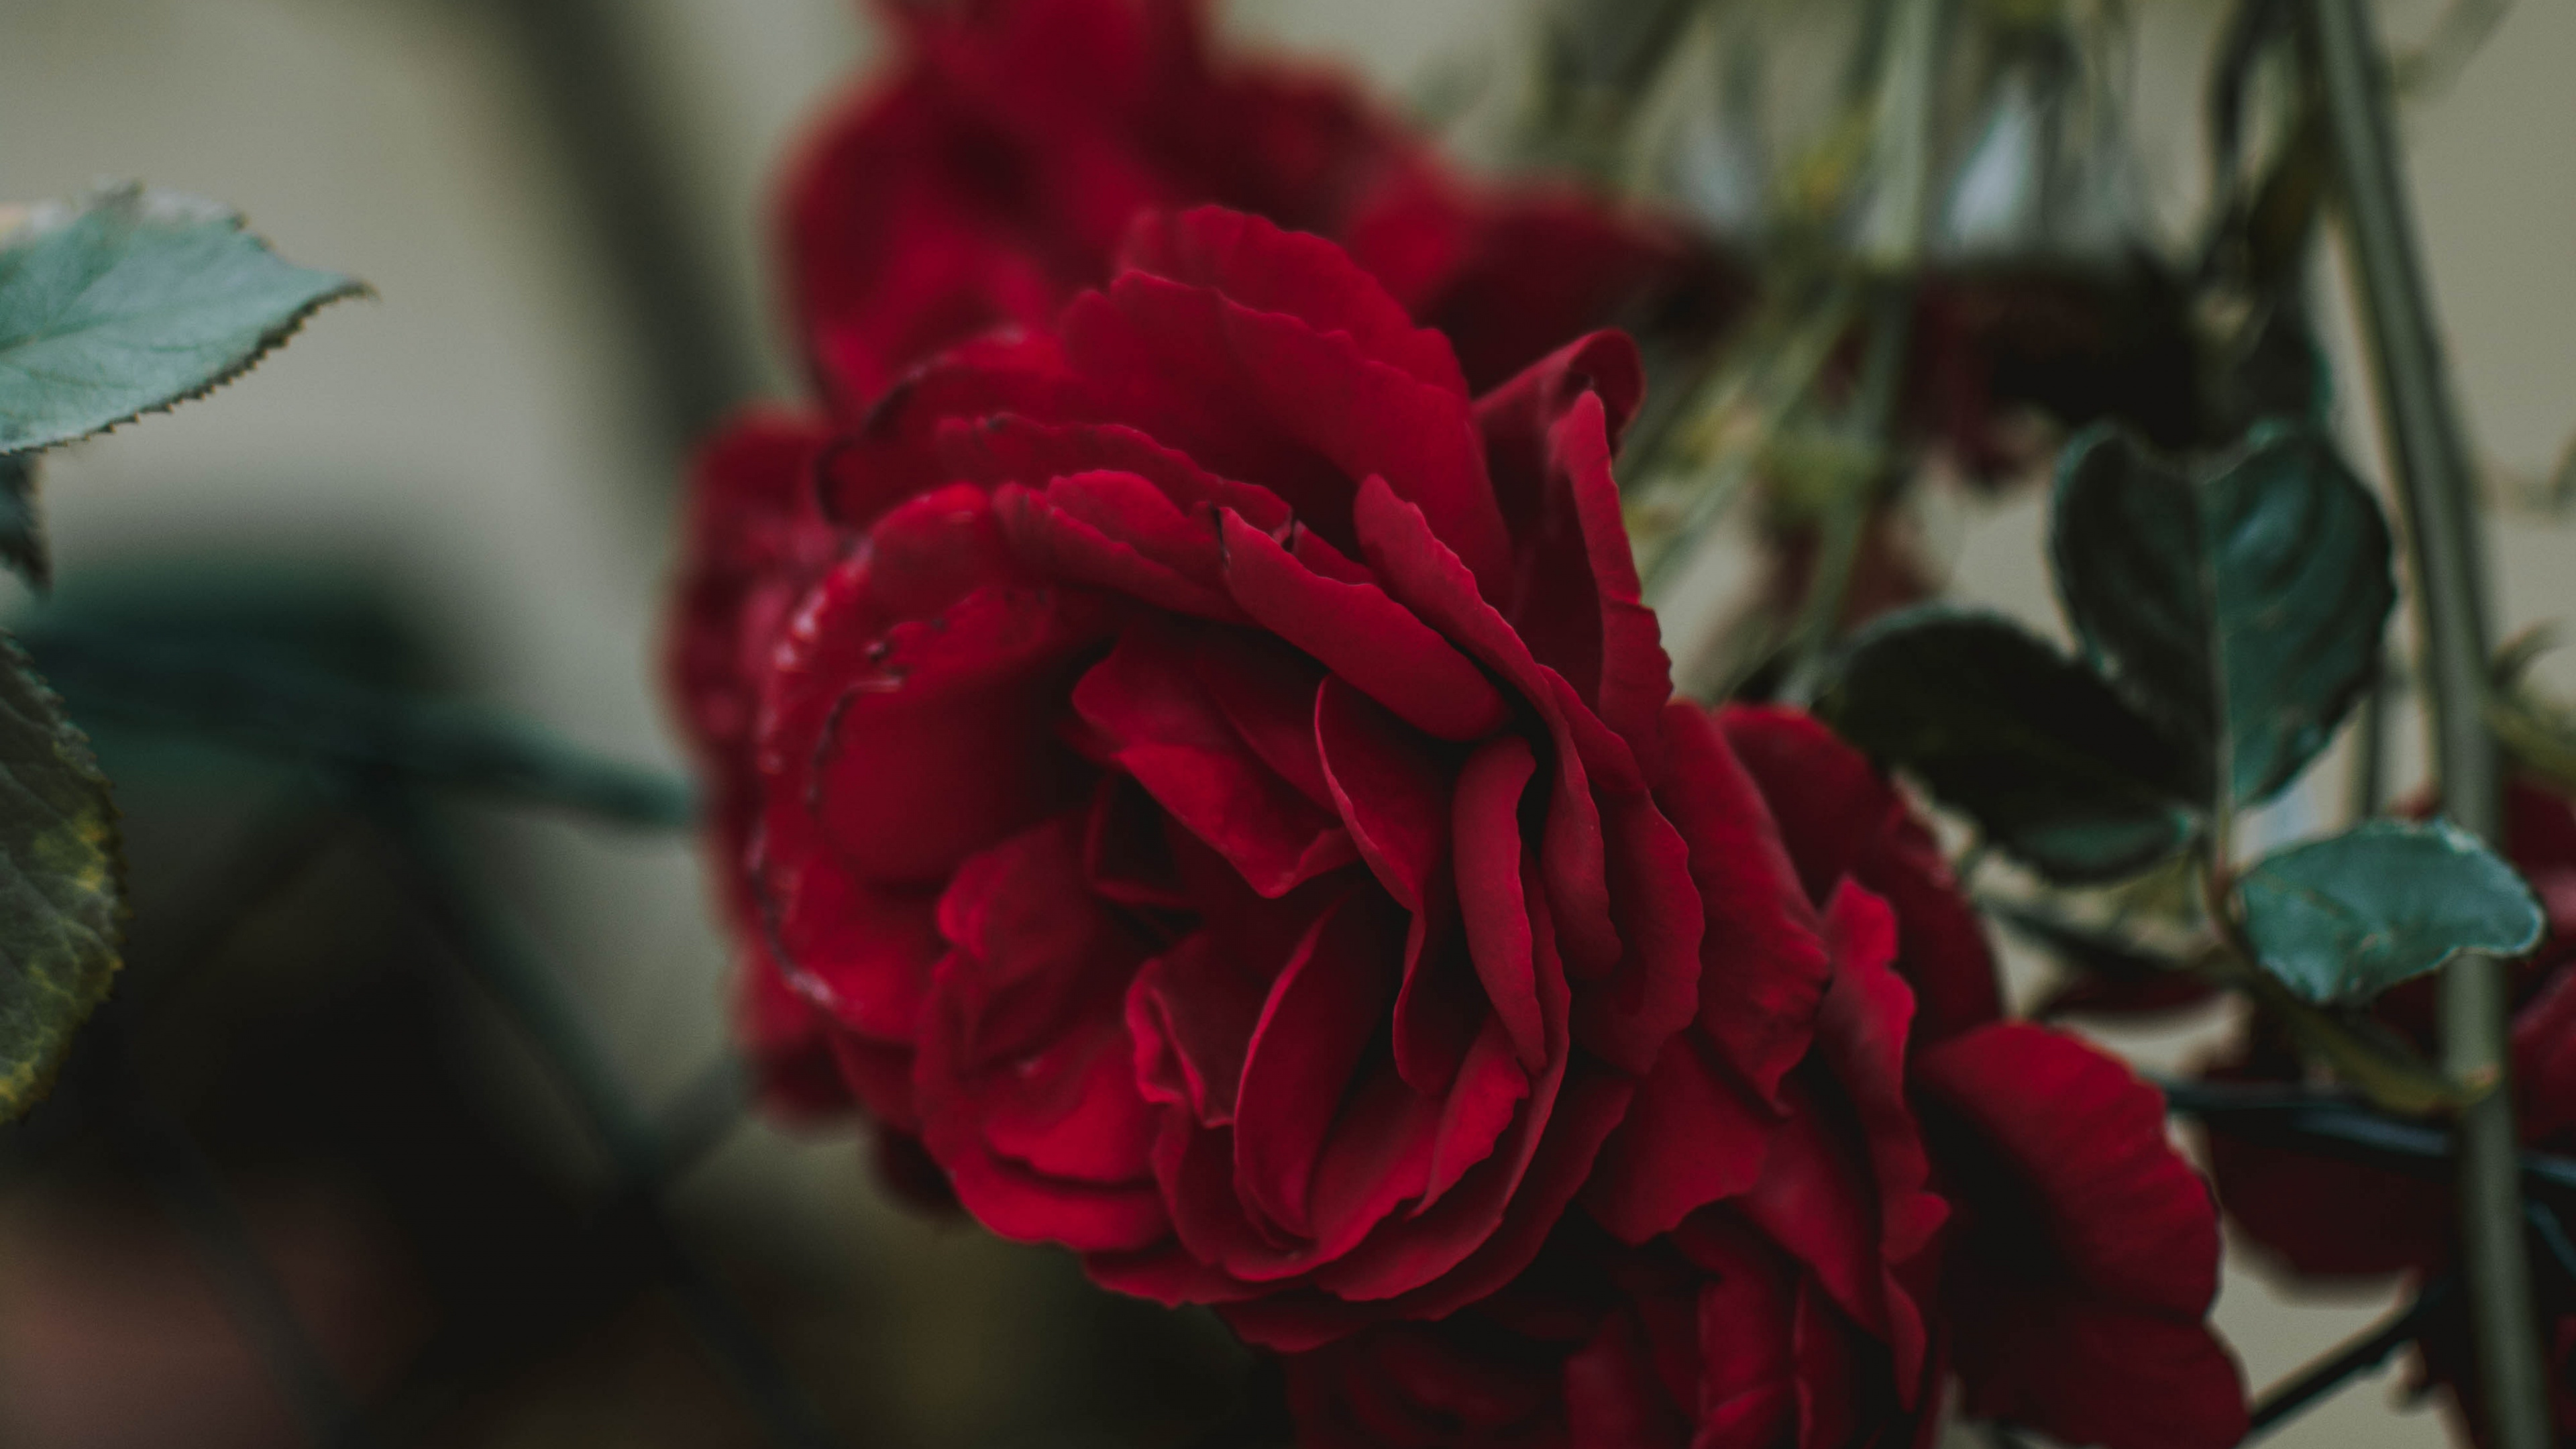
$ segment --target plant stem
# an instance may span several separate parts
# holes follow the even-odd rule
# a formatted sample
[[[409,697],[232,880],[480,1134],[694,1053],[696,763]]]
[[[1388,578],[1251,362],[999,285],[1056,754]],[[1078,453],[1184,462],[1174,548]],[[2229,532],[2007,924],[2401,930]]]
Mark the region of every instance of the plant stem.
[[[2310,37],[2338,167],[2347,236],[2362,295],[2382,413],[2408,525],[2443,808],[2457,824],[2494,844],[2501,834],[2499,759],[2483,717],[2489,637],[2469,454],[2453,403],[2398,162],[2385,63],[2364,0],[2310,0]],[[2466,954],[2446,969],[2440,988],[2444,1063],[2455,1078],[2497,1073],[2498,1088],[2460,1114],[2460,1204],[2464,1259],[2488,1443],[2498,1449],[2548,1449],[2550,1433],[2524,1235],[2507,1045],[2507,980],[2503,962]]]
[[[2247,1442],[2264,1436],[2359,1375],[2379,1370],[2394,1353],[2415,1339],[2426,1321],[2439,1310],[2456,1285],[2446,1275],[2425,1286],[2405,1309],[2328,1358],[2310,1367],[2290,1382],[2264,1395],[2251,1409]]]
[[[1869,298],[1863,368],[1845,420],[1846,429],[1873,451],[1869,467],[1838,482],[1821,520],[1816,559],[1789,640],[1791,667],[1782,696],[1795,703],[1807,699],[1838,629],[1869,514],[1893,465],[1894,441],[1922,257],[1933,206],[1935,128],[1949,0],[1894,0],[1879,61],[1873,101],[1870,185],[1855,239],[1856,259],[1868,274]]]

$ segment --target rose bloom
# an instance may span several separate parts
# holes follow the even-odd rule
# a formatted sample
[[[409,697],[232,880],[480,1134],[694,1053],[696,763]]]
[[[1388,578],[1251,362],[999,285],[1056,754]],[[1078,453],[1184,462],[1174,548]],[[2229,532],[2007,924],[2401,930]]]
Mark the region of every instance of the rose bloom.
[[[1787,710],[1736,707],[1717,715],[1743,790],[1760,792],[1778,825],[1766,842],[1820,912],[1822,947],[1805,982],[1820,989],[1813,1050],[1769,1093],[1737,1074],[1719,1045],[1728,1015],[1708,1012],[1668,1047],[1581,1201],[1531,1269],[1502,1292],[1439,1324],[1385,1324],[1289,1362],[1289,1386],[1304,1445],[1670,1447],[1927,1444],[1954,1374],[1962,1411],[2113,1449],[2224,1448],[2246,1430],[2236,1367],[2203,1323],[2217,1280],[2219,1236],[2207,1190],[2166,1141],[2161,1099],[2122,1065],[2071,1036],[2000,1019],[1993,961],[1928,832],[1867,762],[1809,718]]]
[[[2219,1201],[2241,1229],[2295,1278],[2320,1285],[2405,1275],[2421,1283],[2457,1265],[2456,1189],[2445,1172],[2415,1178],[2351,1160],[2308,1153],[2235,1135],[2223,1119],[2205,1123]],[[2576,969],[2576,809],[2566,797],[2528,781],[2515,781],[2507,790],[2505,853],[2533,887],[2548,914],[2549,936],[2515,970],[2511,1083],[2517,1099],[2517,1125],[2526,1148],[2576,1156]],[[2455,1294],[2447,1311],[2433,1314],[2418,1342],[2429,1380],[2449,1386],[2471,1432],[2479,1429],[2466,1317]],[[2239,1083],[2298,1083],[2304,1075],[2295,1052],[2267,1028],[2259,1031],[2210,1075]],[[2371,1007],[2371,1017],[2429,1053],[2438,1046],[2432,981],[2429,977],[2386,992]],[[2557,1434],[2576,1437],[2576,1313],[2550,1310],[2551,1387]]]
[[[1606,207],[1568,187],[1491,188],[1454,177],[1429,145],[1335,76],[1213,53],[1202,0],[879,0],[903,52],[890,75],[861,89],[823,121],[789,169],[781,216],[793,319],[823,391],[848,411],[864,408],[913,362],[1000,323],[1042,329],[1077,290],[1104,283],[1131,219],[1142,210],[1215,203],[1337,239],[1419,320],[1448,334],[1472,389],[1482,392],[1586,330],[1611,323],[1716,327],[1746,293],[1738,274],[1673,226]]]
[[[1076,297],[1049,332],[986,336],[913,371],[855,426],[755,419],[712,450],[695,547],[737,565],[689,596],[758,686],[737,782],[747,804],[735,896],[777,992],[822,1013],[830,1063],[880,1121],[917,1137],[967,1210],[1001,1235],[1077,1248],[1102,1284],[1166,1301],[1216,1302],[1255,1341],[1306,1347],[1388,1315],[1436,1315],[1487,1295],[1528,1265],[1672,1035],[1695,1017],[1716,1024],[1702,1055],[1769,1092],[1806,1051],[1812,1013],[1814,941],[1796,885],[1758,853],[1760,814],[1705,714],[1668,703],[1672,688],[1619,517],[1611,451],[1642,390],[1636,351],[1617,333],[1582,338],[1473,402],[1453,351],[1335,245],[1241,213],[1206,209],[1141,220],[1108,287]]]
[[[1591,329],[1615,322],[1707,335],[1744,301],[1740,274],[1672,227],[1561,188],[1479,185],[1451,174],[1430,148],[1334,76],[1217,55],[1207,41],[1202,0],[881,0],[903,52],[890,74],[861,88],[822,120],[788,169],[779,210],[791,323],[832,419],[775,411],[747,415],[709,444],[696,466],[670,670],[709,793],[715,850],[726,861],[742,855],[758,795],[750,737],[769,648],[789,609],[846,543],[840,528],[799,503],[807,455],[857,424],[907,369],[994,326],[1043,329],[1079,290],[1109,281],[1114,250],[1139,209],[1211,201],[1338,238],[1415,318],[1447,334],[1472,390],[1481,392]],[[737,879],[726,886],[728,912],[746,928],[740,1035],[772,1109],[813,1118],[847,1105],[842,1068],[856,1061],[834,1024],[770,962]]]

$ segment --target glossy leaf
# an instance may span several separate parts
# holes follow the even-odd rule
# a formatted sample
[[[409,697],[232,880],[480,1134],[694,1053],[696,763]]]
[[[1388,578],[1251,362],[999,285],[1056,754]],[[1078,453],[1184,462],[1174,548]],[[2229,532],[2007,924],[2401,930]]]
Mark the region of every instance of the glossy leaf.
[[[122,865],[114,804],[86,741],[14,644],[0,641],[0,1122],[24,1113],[47,1088],[77,1026],[104,997],[119,963],[123,900]]]
[[[2267,424],[2204,478],[2193,478],[2119,433],[2095,430],[2068,447],[2057,485],[2051,543],[2061,597],[2086,651],[2133,704],[2161,718],[2179,738],[2207,748],[2193,763],[2203,797],[2251,806],[2278,794],[2326,745],[2377,669],[2394,593],[2389,532],[2375,500],[2320,437],[2301,429]]]
[[[0,453],[24,452],[77,439],[205,392],[248,369],[323,304],[364,290],[351,278],[292,265],[277,256],[230,211],[195,198],[125,186],[102,191],[76,207],[48,207],[0,244]]]
[[[2304,1001],[2328,1004],[2357,1004],[2404,980],[2432,971],[2461,950],[2516,955],[2536,945],[2547,923],[2541,907],[2513,869],[2471,836],[2446,822],[2373,820],[2337,836],[2278,852],[2254,864],[2238,884],[2248,933],[2263,967]]]
[[[1865,631],[1844,654],[1816,705],[1818,713],[1865,752],[1914,774],[1944,803],[1974,818],[1995,844],[2061,883],[2096,882],[2125,876],[2179,850],[2197,831],[2180,752],[2091,671],[2005,618],[1926,608],[1894,616]]]

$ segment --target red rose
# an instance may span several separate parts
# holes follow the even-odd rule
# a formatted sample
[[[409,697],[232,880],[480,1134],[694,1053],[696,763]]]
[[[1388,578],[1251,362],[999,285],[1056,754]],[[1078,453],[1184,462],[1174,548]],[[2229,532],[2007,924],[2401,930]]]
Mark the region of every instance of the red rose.
[[[1114,248],[1138,209],[1211,200],[1343,239],[1417,319],[1449,332],[1472,390],[1482,391],[1599,324],[1630,320],[1712,334],[1746,294],[1738,274],[1672,228],[1564,190],[1484,188],[1449,175],[1430,149],[1335,78],[1214,57],[1206,41],[1201,0],[882,0],[907,49],[893,77],[863,90],[824,121],[790,169],[781,211],[793,324],[834,412],[857,420],[907,368],[992,326],[1042,329],[1079,289],[1107,282]],[[748,721],[783,612],[842,545],[838,530],[807,506],[808,478],[836,430],[821,419],[760,412],[739,422],[703,453],[696,472],[671,670],[710,790],[717,858],[739,859]],[[772,1105],[802,1116],[830,1108],[833,1045],[881,1087],[888,1063],[829,1025],[781,979],[738,893],[726,905],[745,928],[740,1017],[747,1047]]]
[[[1821,907],[1831,970],[1810,1055],[1770,1091],[1723,1065],[1710,1013],[1673,1043],[1608,1148],[1582,1203],[1603,1231],[1570,1220],[1523,1281],[1444,1325],[1386,1325],[1290,1364],[1291,1400],[1313,1445],[1747,1446],[1923,1443],[1936,1425],[1945,1366],[1962,1380],[1966,1411],[2113,1449],[2233,1444],[2245,1430],[2241,1383],[2202,1319],[2215,1289],[2220,1244],[2207,1190],[2167,1143],[2157,1094],[2118,1063],[2079,1041],[2033,1025],[1999,1022],[1994,969],[1974,919],[1924,828],[1867,762],[1802,714],[1736,707],[1716,719],[1777,818],[1777,840]]]
[[[973,343],[918,370],[842,437],[714,454],[772,470],[737,496],[788,500],[796,546],[736,594],[796,600],[737,677],[758,683],[743,894],[759,952],[812,1005],[855,1093],[887,1124],[917,1132],[969,1211],[1005,1236],[1074,1246],[1104,1284],[1168,1301],[1217,1302],[1255,1340],[1309,1346],[1380,1317],[1439,1314],[1494,1292],[1529,1263],[1667,1039],[1696,1013],[1725,1022],[1717,1066],[1771,1083],[1806,1051],[1803,1019],[1756,1020],[1758,1004],[1815,991],[1803,905],[1775,852],[1760,854],[1759,808],[1703,714],[1676,706],[1618,513],[1610,450],[1641,389],[1635,350],[1613,333],[1583,339],[1474,403],[1451,351],[1331,243],[1212,208],[1141,223],[1109,288],[1076,298],[1052,332]],[[837,552],[818,573],[804,549],[828,535]]]
[[[2401,1274],[2425,1281],[2456,1264],[2456,1188],[2442,1177],[2411,1177],[2343,1158],[2307,1153],[2244,1139],[2214,1120],[2206,1125],[2211,1164],[2221,1204],[2241,1228],[2296,1277],[2324,1282]],[[2533,887],[2549,918],[2549,937],[2515,968],[2511,1082],[2517,1098],[2517,1127],[2526,1148],[2576,1155],[2576,969],[2576,804],[2528,781],[2515,781],[2506,791],[2506,853]],[[2477,1425],[2466,1319],[2457,1311],[2434,1315],[2419,1343],[2429,1377],[2472,1400],[2464,1419],[2474,1433]],[[2428,977],[2386,992],[2370,1008],[2373,1018],[2429,1054],[2438,1048],[2433,981]],[[2288,1045],[2267,1033],[2256,1035],[2210,1075],[2238,1082],[2299,1082],[2305,1073]],[[2551,1324],[2553,1407],[2558,1434],[2576,1437],[2576,1313],[2558,1313]]]
[[[1572,192],[1487,190],[1451,177],[1427,145],[1335,77],[1212,55],[1201,0],[965,0],[945,5],[882,0],[906,50],[893,77],[853,96],[817,132],[790,170],[782,212],[793,318],[825,392],[847,412],[865,407],[913,362],[996,324],[1042,329],[1078,289],[1103,284],[1130,221],[1140,210],[1215,203],[1338,239],[1421,321],[1448,330],[1472,388],[1483,391],[1591,328],[1677,309],[1711,329],[1745,294],[1734,273],[1663,224],[1614,213]]]

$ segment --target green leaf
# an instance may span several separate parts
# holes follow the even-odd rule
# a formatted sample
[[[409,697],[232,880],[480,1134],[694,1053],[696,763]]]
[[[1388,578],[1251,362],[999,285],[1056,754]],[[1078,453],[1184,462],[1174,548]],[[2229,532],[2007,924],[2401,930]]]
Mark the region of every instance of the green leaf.
[[[2248,870],[2238,885],[2249,935],[2263,966],[2301,999],[2322,1004],[2356,1004],[2404,980],[2432,971],[2461,950],[2516,955],[2537,945],[2547,922],[2538,901],[2513,869],[2470,835],[2442,820],[2426,824],[2382,819],[2364,823],[2346,833],[2268,855]]]
[[[114,805],[87,743],[15,644],[0,638],[0,1122],[16,1117],[33,1105],[50,1084],[76,1027],[105,996],[118,965],[123,906],[122,862]]]
[[[2058,588],[2085,650],[2133,704],[2157,716],[2182,739],[2208,747],[2195,764],[2203,799],[2251,806],[2279,793],[2326,744],[2377,670],[2394,592],[2389,532],[2376,502],[2322,439],[2302,429],[2267,424],[2204,479],[2195,480],[2119,433],[2095,430],[2069,446],[2057,482],[2052,541]]]
[[[246,370],[322,305],[365,290],[351,278],[285,263],[228,210],[190,197],[128,186],[101,191],[77,207],[48,207],[0,245],[0,453],[24,452],[78,439],[210,390]]]
[[[0,455],[0,565],[9,568],[40,592],[51,588],[50,557],[38,514],[36,460],[30,455]]]
[[[1913,772],[1942,802],[1973,817],[1994,843],[2061,883],[2087,883],[2128,875],[2180,850],[2197,832],[2182,755],[2153,725],[2133,712],[2100,677],[2006,619],[1931,608],[1895,615],[1864,631],[1842,656],[1815,705],[1820,716],[1869,754]]]

